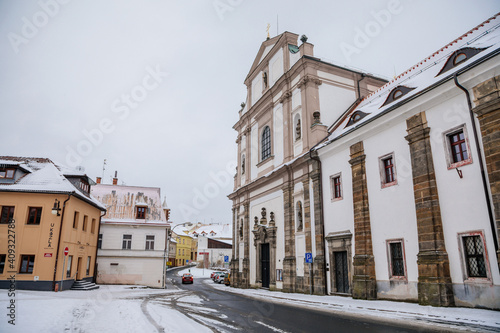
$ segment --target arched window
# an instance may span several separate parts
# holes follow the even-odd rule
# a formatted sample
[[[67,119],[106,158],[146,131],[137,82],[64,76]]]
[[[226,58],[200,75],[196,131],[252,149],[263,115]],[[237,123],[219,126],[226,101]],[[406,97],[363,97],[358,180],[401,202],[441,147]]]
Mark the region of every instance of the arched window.
[[[269,126],[266,126],[263,131],[262,134],[261,149],[262,147],[261,155],[261,159],[262,161],[270,157],[271,155],[271,134]]]

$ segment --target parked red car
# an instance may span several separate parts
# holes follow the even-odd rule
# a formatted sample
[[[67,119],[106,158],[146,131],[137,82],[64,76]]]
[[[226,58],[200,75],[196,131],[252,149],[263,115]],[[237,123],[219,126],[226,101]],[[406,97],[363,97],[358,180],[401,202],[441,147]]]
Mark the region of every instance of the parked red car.
[[[182,275],[182,282],[183,284],[187,283],[191,283],[192,285],[193,281],[193,276],[194,275],[190,274],[187,273]]]

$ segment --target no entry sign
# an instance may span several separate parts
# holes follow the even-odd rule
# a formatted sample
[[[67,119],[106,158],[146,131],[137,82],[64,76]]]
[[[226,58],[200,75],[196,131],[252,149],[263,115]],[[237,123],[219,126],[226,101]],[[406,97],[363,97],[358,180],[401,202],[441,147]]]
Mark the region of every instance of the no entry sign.
[[[69,254],[69,250],[68,247],[65,247],[64,251],[64,255],[67,256]]]

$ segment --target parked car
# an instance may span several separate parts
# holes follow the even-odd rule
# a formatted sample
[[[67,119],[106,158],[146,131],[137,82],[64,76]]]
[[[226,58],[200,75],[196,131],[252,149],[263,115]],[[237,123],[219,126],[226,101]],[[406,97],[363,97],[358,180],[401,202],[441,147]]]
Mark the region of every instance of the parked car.
[[[222,282],[224,278],[224,274],[226,273],[221,272],[223,273],[216,274],[213,279],[215,283],[222,283]]]
[[[230,273],[226,273],[224,277],[224,284],[227,286],[231,285],[230,284]]]
[[[194,280],[193,279],[193,275],[188,273],[186,273],[182,275],[182,282],[183,284],[187,283],[191,283],[192,284]]]
[[[222,271],[213,271],[211,274],[210,278],[213,280],[216,274],[217,275],[223,273]]]

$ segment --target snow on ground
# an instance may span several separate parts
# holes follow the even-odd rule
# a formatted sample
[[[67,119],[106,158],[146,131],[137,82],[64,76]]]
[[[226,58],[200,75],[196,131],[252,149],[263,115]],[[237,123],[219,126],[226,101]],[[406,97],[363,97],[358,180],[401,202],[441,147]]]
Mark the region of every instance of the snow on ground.
[[[203,306],[202,298],[175,287],[167,289],[153,289],[141,286],[101,285],[99,289],[85,292],[68,290],[61,293],[17,290],[15,298],[16,310],[16,326],[9,325],[6,311],[0,318],[0,332],[110,332],[157,332],[163,328],[166,332],[212,332],[209,328],[200,324],[201,318],[186,313],[183,308],[196,309],[203,313],[211,310]],[[440,308],[400,302],[354,300],[350,297],[309,295],[285,293],[260,289],[237,289],[214,283],[206,278],[204,282],[217,289],[284,304],[353,316],[377,318],[386,321],[403,321],[419,325],[425,323],[439,324],[449,328],[500,332],[500,312],[466,308]],[[213,270],[190,267],[178,271],[177,276],[189,272],[196,278],[210,277]],[[0,309],[6,309],[11,299],[6,291],[0,293]]]
[[[377,317],[386,321],[401,321],[402,320],[422,323],[423,322],[442,324],[446,326],[457,325],[482,326],[484,330],[500,332],[500,313],[497,311],[478,309],[464,308],[452,308],[424,306],[413,303],[373,300],[369,301],[365,300],[355,300],[351,297],[335,296],[324,296],[286,293],[261,289],[242,289],[229,287],[222,284],[213,284],[211,280],[205,280],[205,282],[218,289],[259,299],[264,299],[281,304],[285,304],[302,307],[314,308],[318,310],[337,313],[352,316],[366,316]]]
[[[188,331],[205,332],[211,332],[207,328],[195,322],[167,305],[153,304],[149,300],[158,297],[176,296],[183,291],[176,289],[154,289],[138,286],[114,285],[101,285],[100,289],[89,291],[74,291],[70,290],[59,293],[51,292],[17,290],[15,295],[16,313],[15,326],[9,324],[5,315],[0,318],[0,332],[115,332],[158,332],[158,327],[165,328],[165,332],[179,332],[188,327]],[[0,297],[0,308],[6,309],[10,301],[7,292],[1,292]],[[144,305],[145,300],[149,301]]]

